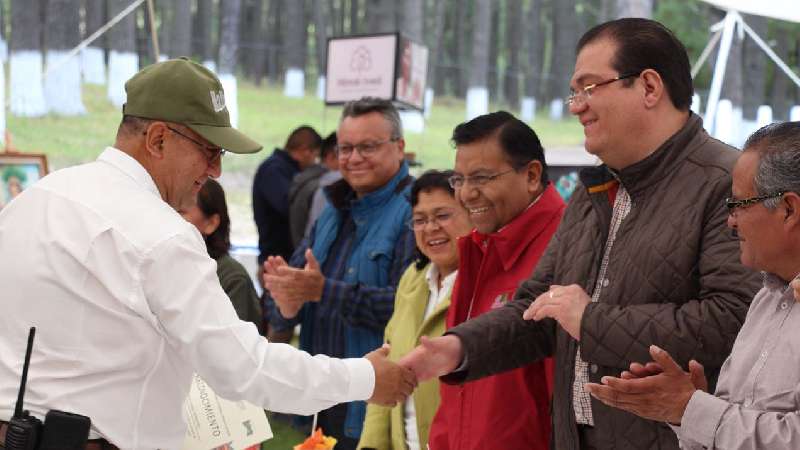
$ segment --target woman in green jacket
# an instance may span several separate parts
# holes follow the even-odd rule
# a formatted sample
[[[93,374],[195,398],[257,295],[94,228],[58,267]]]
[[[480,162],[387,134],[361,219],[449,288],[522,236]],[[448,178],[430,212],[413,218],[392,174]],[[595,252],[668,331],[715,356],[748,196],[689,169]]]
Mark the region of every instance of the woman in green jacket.
[[[262,309],[252,281],[245,268],[229,255],[230,245],[230,221],[224,191],[220,184],[212,179],[208,179],[198,193],[195,204],[186,205],[179,211],[184,218],[195,226],[203,237],[209,254],[217,263],[217,274],[223,291],[228,295],[240,320],[252,322],[261,332],[262,314]]]
[[[411,191],[412,216],[409,225],[414,232],[418,251],[418,260],[406,270],[397,287],[394,312],[385,329],[385,340],[391,347],[389,358],[396,361],[414,348],[422,336],[434,337],[442,335],[445,330],[445,318],[458,265],[457,239],[469,233],[472,227],[466,212],[454,196],[454,192],[448,181],[453,171],[432,171],[425,173],[415,181]],[[439,387],[437,379],[421,383],[411,397],[404,403],[391,408],[374,405],[368,405],[364,427],[358,449],[392,450],[425,450],[430,424],[439,405]]]

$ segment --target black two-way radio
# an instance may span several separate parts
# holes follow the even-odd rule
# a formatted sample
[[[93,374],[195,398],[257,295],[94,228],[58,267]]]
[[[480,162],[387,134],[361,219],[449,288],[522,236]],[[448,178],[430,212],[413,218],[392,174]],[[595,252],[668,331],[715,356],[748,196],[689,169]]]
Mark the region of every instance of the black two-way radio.
[[[14,414],[8,423],[5,441],[5,450],[34,450],[38,443],[39,437],[41,433],[42,422],[37,418],[31,415],[28,410],[23,410],[23,404],[29,365],[35,333],[35,327],[31,327],[29,333],[27,347],[18,396]]]

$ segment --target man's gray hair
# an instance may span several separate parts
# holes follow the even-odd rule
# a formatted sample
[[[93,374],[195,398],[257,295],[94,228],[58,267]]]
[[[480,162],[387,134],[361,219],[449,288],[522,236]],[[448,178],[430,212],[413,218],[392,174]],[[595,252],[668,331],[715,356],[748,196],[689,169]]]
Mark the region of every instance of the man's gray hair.
[[[757,151],[760,157],[754,181],[754,185],[757,195],[770,195],[780,192],[794,192],[800,194],[800,121],[771,124],[763,127],[751,135],[747,140],[744,147],[745,151]],[[763,203],[767,209],[775,209],[780,203],[781,197],[767,199]]]
[[[374,112],[379,112],[391,126],[391,139],[395,140],[403,138],[403,134],[402,125],[398,111],[394,106],[391,101],[372,97],[363,97],[358,100],[347,102],[344,106],[339,124],[347,117],[357,117]]]

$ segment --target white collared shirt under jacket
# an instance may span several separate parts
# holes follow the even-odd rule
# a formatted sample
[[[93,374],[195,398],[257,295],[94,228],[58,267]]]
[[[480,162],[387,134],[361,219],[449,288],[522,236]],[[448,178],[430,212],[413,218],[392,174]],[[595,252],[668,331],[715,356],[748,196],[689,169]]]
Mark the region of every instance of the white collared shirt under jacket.
[[[136,160],[115,148],[107,148],[95,162],[54,172],[23,192],[0,212],[0,420],[9,420],[15,406],[29,326],[37,327],[24,407],[42,419],[48,409],[59,409],[91,416],[93,437],[101,436],[123,449],[180,449],[186,429],[181,410],[194,371],[198,373],[220,396],[233,400],[243,399],[269,410],[309,414],[341,402],[368,399],[374,388],[374,370],[367,359],[333,359],[320,355],[312,357],[285,344],[268,343],[251,323],[240,321],[219,283],[215,266],[198,231],[163,201],[152,178]]]
[[[764,287],[754,297],[742,328],[735,341],[731,354],[722,366],[715,394],[696,391],[687,405],[680,427],[674,427],[684,449],[769,450],[800,449],[800,307],[787,284],[773,275],[766,275]]]

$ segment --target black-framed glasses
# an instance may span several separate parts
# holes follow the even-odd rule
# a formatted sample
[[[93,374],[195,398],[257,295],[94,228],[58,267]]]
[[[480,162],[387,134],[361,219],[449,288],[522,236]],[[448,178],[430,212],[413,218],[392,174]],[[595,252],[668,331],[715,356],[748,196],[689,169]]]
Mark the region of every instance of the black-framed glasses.
[[[764,201],[766,200],[783,196],[786,193],[782,191],[777,192],[738,200],[732,197],[726,199],[725,203],[728,210],[729,214],[733,215],[737,209],[741,208],[745,208]]]
[[[412,217],[407,223],[407,224],[411,230],[418,231],[422,230],[429,223],[435,224],[437,227],[441,227],[449,222],[454,217],[454,213],[450,211],[440,211],[430,217]]]
[[[169,130],[190,141],[196,145],[206,156],[208,160],[208,164],[212,164],[216,163],[218,159],[225,155],[226,152],[227,151],[221,148],[208,146],[197,140],[169,126],[166,126]]]
[[[390,138],[390,139],[379,141],[365,142],[357,144],[340,144],[335,147],[338,158],[349,158],[354,151],[358,152],[362,157],[367,158],[374,154],[385,144],[392,142],[396,142],[399,138]]]
[[[581,88],[576,91],[571,91],[564,103],[570,106],[582,106],[591,97],[593,92],[596,88],[610,84],[614,82],[634,77],[638,77],[640,73],[627,73],[613,78],[596,83],[590,84]]]
[[[464,176],[459,174],[453,175],[448,178],[448,182],[453,189],[459,189],[466,184],[474,186],[484,186],[503,175],[510,173],[517,169],[511,168],[511,169],[494,174],[488,175],[481,174],[468,176]]]

